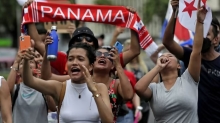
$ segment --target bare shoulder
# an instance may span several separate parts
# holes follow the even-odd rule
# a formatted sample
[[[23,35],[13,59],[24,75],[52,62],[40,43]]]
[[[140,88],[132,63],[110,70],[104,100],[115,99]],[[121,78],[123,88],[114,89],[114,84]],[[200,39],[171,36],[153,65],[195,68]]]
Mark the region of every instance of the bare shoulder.
[[[3,77],[1,80],[0,86],[1,84],[0,89],[0,91],[5,88],[5,85],[7,87],[8,86],[7,82]]]
[[[98,90],[102,91],[107,90],[107,86],[105,84],[101,83],[96,83],[96,86]]]
[[[0,93],[1,96],[2,94],[7,92],[9,89],[7,82],[3,77],[1,80]]]

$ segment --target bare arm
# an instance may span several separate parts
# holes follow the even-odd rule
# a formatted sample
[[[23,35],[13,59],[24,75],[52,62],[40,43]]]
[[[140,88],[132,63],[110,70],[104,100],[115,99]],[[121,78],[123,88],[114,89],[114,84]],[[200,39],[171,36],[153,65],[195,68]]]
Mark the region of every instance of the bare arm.
[[[56,104],[54,100],[51,96],[47,95],[45,96],[48,107],[49,110],[53,112],[57,111]]]
[[[52,74],[51,70],[51,66],[49,61],[47,59],[45,54],[44,56],[41,69],[41,74],[42,72],[41,78],[45,80],[56,80],[62,82],[67,80],[70,79],[69,75],[60,75]]]
[[[188,70],[190,74],[196,83],[197,82],[199,81],[201,65],[201,53],[203,42],[203,22],[206,14],[204,14],[203,10],[199,9],[197,14],[198,14],[195,33],[194,41],[193,46],[192,52],[190,58],[188,69]],[[203,7],[204,11],[206,11],[205,7],[204,9]]]
[[[28,24],[28,34],[30,35],[31,39],[33,39],[35,42],[34,48],[43,56],[45,52],[45,45],[40,36],[38,33],[38,32],[34,23],[30,24]]]
[[[118,87],[118,91],[120,95],[121,95],[124,100],[131,100],[133,98],[134,94],[134,92],[130,82],[129,81],[129,80],[126,75],[125,76],[124,70],[121,65],[118,65],[116,68],[118,74],[119,80],[120,81]]]
[[[182,59],[184,54],[183,48],[177,43],[173,40],[174,36],[173,32],[174,24],[175,24],[174,13],[172,13],[172,15],[166,28],[163,39],[163,44],[169,51],[170,52],[175,55],[178,59]]]
[[[142,96],[148,99],[150,99],[152,95],[152,91],[150,90],[148,86],[149,86],[153,79],[160,71],[161,70],[160,67],[156,66],[154,68],[145,75],[136,83],[135,88],[136,93],[140,96]]]
[[[140,54],[140,50],[139,39],[138,35],[135,31],[131,30],[131,40],[130,49],[124,52],[122,52],[123,54],[123,64],[124,66],[137,56]]]
[[[3,122],[4,123],[12,123],[12,110],[11,97],[10,93],[9,88],[6,81],[3,79],[1,80],[0,81],[1,81],[0,92],[0,99],[1,97],[0,101],[1,101],[0,103],[1,111]]]
[[[11,94],[13,94],[14,88],[14,86],[17,80],[17,77],[18,73],[17,73],[19,68],[19,64],[20,64],[22,58],[22,54],[24,51],[23,49],[22,51],[18,51],[17,55],[11,69],[7,79],[7,81],[9,88]],[[19,74],[21,74],[20,72]]]
[[[102,95],[98,97],[94,97],[99,113],[101,120],[104,123],[113,123],[113,116],[111,108],[111,106],[109,98],[108,90],[106,86],[107,85],[105,85],[101,83],[97,83],[96,86],[98,91],[97,92],[93,92],[93,95],[100,94]]]
[[[16,61],[15,60],[14,64],[13,64],[7,79],[8,86],[11,94],[13,94],[14,88],[14,86],[17,80],[17,76],[18,64],[20,64]]]
[[[59,98],[58,99],[59,95],[59,91],[60,92],[62,87],[62,83],[61,83],[57,81],[53,80],[46,81],[38,78],[33,77],[31,69],[30,70],[29,60],[25,59],[24,58],[23,69],[23,75],[25,76],[22,76],[23,80],[23,81],[25,84],[26,85],[37,90],[38,91],[46,95],[49,95],[53,97],[58,100]]]
[[[134,106],[136,110],[139,105],[140,107],[140,97],[135,93],[133,98],[132,101],[133,106],[134,104]]]
[[[111,44],[109,45],[113,47],[117,40],[117,38],[122,32],[123,34],[124,28],[120,27],[116,27],[116,28],[113,34],[112,39],[110,43]]]

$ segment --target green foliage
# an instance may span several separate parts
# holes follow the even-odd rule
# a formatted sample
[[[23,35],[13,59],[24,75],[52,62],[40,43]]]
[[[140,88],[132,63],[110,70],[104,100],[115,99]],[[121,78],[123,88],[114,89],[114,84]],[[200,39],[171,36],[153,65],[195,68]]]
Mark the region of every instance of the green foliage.
[[[112,4],[111,0],[95,0],[95,4],[100,5],[112,5]]]
[[[151,22],[154,15],[156,15],[162,19],[166,18],[165,17],[168,5],[168,2],[170,1],[166,0],[148,0],[148,1],[144,3],[143,12],[144,10],[144,19],[143,19],[145,23],[147,23]]]
[[[76,3],[75,0],[68,0],[71,2],[69,3],[75,4]]]
[[[16,19],[16,11],[17,1],[15,0],[1,0],[0,5],[0,24],[4,26],[8,32],[9,31],[10,31],[14,29],[15,28],[14,26],[16,25],[13,25],[13,21],[17,20]]]

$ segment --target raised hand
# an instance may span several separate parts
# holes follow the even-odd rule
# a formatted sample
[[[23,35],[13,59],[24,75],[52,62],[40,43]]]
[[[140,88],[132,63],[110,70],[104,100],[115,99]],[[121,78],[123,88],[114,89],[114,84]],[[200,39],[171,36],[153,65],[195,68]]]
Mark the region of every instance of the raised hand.
[[[118,34],[123,33],[125,29],[125,28],[117,26],[115,29],[115,32]]]
[[[97,92],[97,89],[94,82],[93,81],[89,71],[84,65],[78,64],[80,67],[86,80],[87,85],[89,90],[93,93]]]
[[[179,0],[171,0],[171,2],[170,2],[172,7],[174,11],[178,8],[179,4]]]
[[[76,29],[76,25],[73,23],[71,23],[68,27],[68,31],[71,36]]]
[[[203,23],[205,19],[207,11],[206,7],[203,5],[201,8],[201,0],[199,0],[198,5],[197,19],[197,21],[200,21],[198,22]]]
[[[160,67],[161,71],[162,70],[168,65],[170,61],[168,57],[163,56],[159,58],[158,58],[157,62],[157,66]]]
[[[29,48],[25,50],[23,54],[23,59],[27,60],[31,60],[34,59],[35,55],[35,53],[33,49],[34,48]]]
[[[133,13],[136,13],[136,10],[133,8],[129,6],[127,6],[126,9]]]
[[[113,63],[115,67],[122,64],[120,64],[120,63],[118,51],[114,46],[110,51],[109,56],[109,58],[113,60]]]
[[[21,61],[23,57],[25,50],[20,50],[20,52],[19,50],[15,59],[15,62],[19,64]]]
[[[47,35],[44,42],[46,48],[47,50],[47,46],[52,43],[53,43],[53,39],[50,35],[50,32],[47,32],[46,36]]]
[[[29,0],[26,2],[25,3],[23,7],[24,8],[28,7],[34,0]]]

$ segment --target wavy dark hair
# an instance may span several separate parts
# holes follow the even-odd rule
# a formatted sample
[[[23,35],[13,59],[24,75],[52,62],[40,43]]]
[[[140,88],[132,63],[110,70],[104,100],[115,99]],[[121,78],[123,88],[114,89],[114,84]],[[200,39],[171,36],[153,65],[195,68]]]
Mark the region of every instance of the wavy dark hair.
[[[89,60],[89,63],[92,64],[95,62],[96,57],[93,49],[95,49],[91,47],[93,46],[91,46],[86,43],[78,42],[80,43],[76,43],[72,45],[71,44],[71,48],[70,46],[68,50],[66,53],[67,53],[67,58],[69,56],[69,52],[74,48],[79,49],[77,48],[81,48],[85,50],[86,52],[86,54]]]

